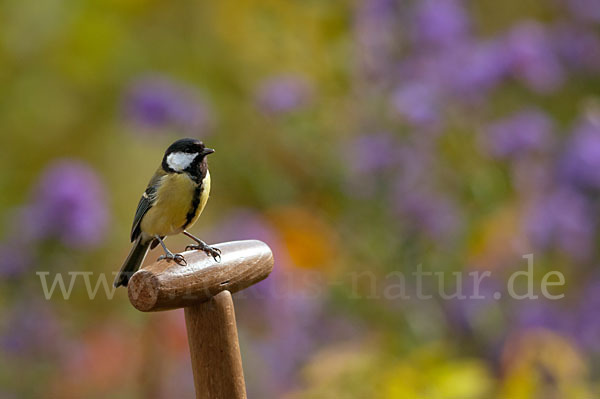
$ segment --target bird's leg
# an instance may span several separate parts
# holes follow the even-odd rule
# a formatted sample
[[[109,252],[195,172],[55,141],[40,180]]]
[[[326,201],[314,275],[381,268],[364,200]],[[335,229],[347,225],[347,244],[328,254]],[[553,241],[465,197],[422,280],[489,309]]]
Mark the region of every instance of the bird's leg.
[[[165,254],[159,257],[158,260],[166,259],[169,260],[173,260],[178,264],[182,266],[188,265],[184,257],[180,254],[173,254],[166,246],[163,240],[157,235],[154,237],[158,240],[162,247],[165,252]]]
[[[221,250],[215,247],[210,246],[200,239],[196,237],[190,233],[184,230],[183,233],[184,234],[195,241],[198,244],[194,244],[186,246],[186,250],[191,249],[196,250],[200,250],[204,252],[208,255],[213,257],[216,262],[220,262],[221,258]]]

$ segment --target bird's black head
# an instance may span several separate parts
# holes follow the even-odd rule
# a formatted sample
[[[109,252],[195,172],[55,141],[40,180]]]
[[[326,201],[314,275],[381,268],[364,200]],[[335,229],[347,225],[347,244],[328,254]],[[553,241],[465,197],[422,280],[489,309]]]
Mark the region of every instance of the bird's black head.
[[[185,138],[176,141],[168,147],[163,157],[162,166],[165,171],[180,173],[185,172],[195,176],[202,174],[202,169],[206,169],[206,164],[205,157],[215,151],[206,147],[202,142],[196,139],[189,138]]]

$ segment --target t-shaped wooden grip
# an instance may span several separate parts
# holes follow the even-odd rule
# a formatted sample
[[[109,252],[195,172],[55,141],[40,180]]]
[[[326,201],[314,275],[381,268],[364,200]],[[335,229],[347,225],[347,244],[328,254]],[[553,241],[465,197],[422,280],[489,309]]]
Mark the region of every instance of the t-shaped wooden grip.
[[[222,243],[214,245],[222,251],[220,263],[200,251],[182,252],[187,264],[183,266],[171,261],[161,260],[140,270],[133,275],[128,284],[128,293],[130,301],[139,311],[158,311],[184,307],[197,398],[220,399],[246,399],[246,394],[233,305],[230,292],[236,292],[252,285],[266,278],[272,270],[274,261],[271,250],[265,243],[255,240]]]
[[[158,311],[191,306],[207,300],[222,291],[227,290],[233,293],[250,286],[266,278],[271,272],[273,265],[273,256],[271,250],[265,243],[255,240],[220,243],[213,246],[222,250],[221,259],[218,263],[211,257],[200,251],[191,251],[182,253],[187,263],[184,267],[172,261],[161,260],[142,269],[133,275],[128,285],[128,292],[130,301],[139,311]]]

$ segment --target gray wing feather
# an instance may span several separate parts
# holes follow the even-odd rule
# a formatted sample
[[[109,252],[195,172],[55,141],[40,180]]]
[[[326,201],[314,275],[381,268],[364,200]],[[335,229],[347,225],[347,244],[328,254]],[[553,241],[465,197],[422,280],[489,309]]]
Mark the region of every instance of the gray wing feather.
[[[162,175],[155,174],[155,175],[151,180],[148,185],[138,204],[135,214],[132,227],[131,234],[131,242],[135,241],[141,233],[140,224],[143,217],[149,209],[153,206],[156,201],[156,194],[161,181]]]

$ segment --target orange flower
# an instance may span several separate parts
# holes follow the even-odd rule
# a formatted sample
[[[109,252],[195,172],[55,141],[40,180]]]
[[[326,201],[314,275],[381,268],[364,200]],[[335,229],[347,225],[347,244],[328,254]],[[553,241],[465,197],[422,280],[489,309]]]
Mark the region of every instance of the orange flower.
[[[308,269],[323,268],[331,264],[332,260],[336,258],[338,253],[337,237],[336,233],[327,222],[318,216],[316,211],[298,207],[285,207],[268,212],[268,217],[279,232],[294,264],[298,267]]]

